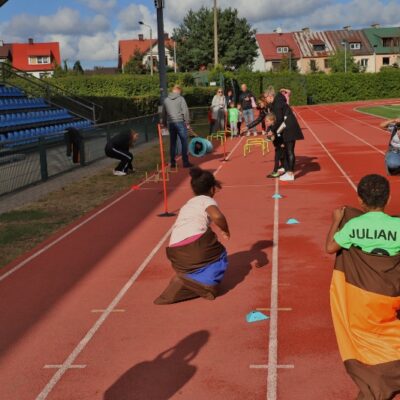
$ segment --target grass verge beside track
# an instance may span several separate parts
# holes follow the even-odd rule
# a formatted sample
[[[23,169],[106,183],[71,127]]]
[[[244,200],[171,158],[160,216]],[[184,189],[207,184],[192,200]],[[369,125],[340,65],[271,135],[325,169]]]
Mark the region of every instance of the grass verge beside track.
[[[383,118],[391,119],[400,117],[400,105],[396,104],[397,105],[386,105],[382,106],[366,107],[359,107],[358,106],[357,111],[377,116]]]

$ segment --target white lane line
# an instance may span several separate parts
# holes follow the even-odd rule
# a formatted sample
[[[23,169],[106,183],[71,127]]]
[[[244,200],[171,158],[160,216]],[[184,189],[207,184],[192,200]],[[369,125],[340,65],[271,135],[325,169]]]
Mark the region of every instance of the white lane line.
[[[304,118],[301,117],[303,121],[308,127],[309,130],[314,137],[315,139],[321,146],[324,150],[328,156],[340,171],[353,189],[357,192],[357,187],[355,183],[353,182],[349,176],[344,170],[339,163],[334,157],[332,154],[326,147],[319,139],[315,133],[308,125],[305,121]]]
[[[168,238],[172,230],[172,226],[161,239],[142,263],[136,271],[122,288],[91,328],[69,355],[61,366],[36,398],[36,400],[45,400],[56,385],[71,366],[74,365],[74,362],[80,354],[85,348],[116,307],[141,274]],[[234,147],[229,154],[227,160],[232,155],[242,141],[242,138]]]
[[[276,310],[280,312],[285,311],[293,311],[293,309],[291,308],[279,308]],[[256,311],[269,311],[272,309],[270,308],[256,308]]]
[[[105,312],[105,309],[94,309],[90,311],[93,313],[101,313]],[[113,309],[112,312],[115,313],[123,313],[127,310],[123,309]]]
[[[278,266],[279,244],[279,199],[274,199],[274,219],[273,238],[272,261],[271,286],[270,303],[270,318],[268,364],[267,387],[267,400],[277,400],[277,369],[278,361],[277,363],[278,349]],[[279,181],[278,178],[275,182],[275,193],[279,193]]]
[[[385,155],[385,152],[373,145],[347,129],[336,123],[330,119],[326,117],[319,112],[314,110],[311,111],[315,113],[318,115],[322,118],[329,122],[350,135],[351,136],[355,138],[361,142],[372,148],[376,151],[384,155]]]
[[[357,191],[357,187],[356,186],[349,176],[340,165],[332,155],[326,147],[320,140],[315,133],[301,115],[300,117],[304,124],[313,136],[315,140],[319,143],[324,150],[328,156],[336,166],[355,191]]]
[[[251,369],[269,369],[269,365],[268,364],[264,364],[256,365],[258,364],[253,364],[248,367]],[[294,369],[294,365],[290,364],[286,365],[277,365],[276,368],[279,369]]]
[[[47,369],[60,369],[64,366],[60,364],[51,365],[50,363],[50,365],[46,365],[42,368]],[[71,369],[83,369],[87,367],[87,365],[81,365],[77,364],[79,365],[72,365],[68,368]]]

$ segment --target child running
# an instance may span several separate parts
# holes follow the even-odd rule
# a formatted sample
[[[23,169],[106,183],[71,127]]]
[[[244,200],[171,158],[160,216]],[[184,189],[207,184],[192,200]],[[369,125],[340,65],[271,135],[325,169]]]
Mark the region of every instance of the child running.
[[[176,275],[161,295],[155,300],[155,304],[169,304],[198,297],[202,297],[209,300],[215,299],[218,285],[221,281],[228,265],[226,250],[210,227],[213,222],[222,232],[222,236],[226,239],[230,239],[230,232],[226,218],[219,209],[214,197],[217,190],[221,188],[221,184],[217,181],[212,173],[196,167],[191,169],[191,186],[195,196],[183,206],[174,225],[167,250],[167,257],[171,262]]]
[[[333,222],[326,240],[326,252],[331,253],[337,252],[330,290],[331,312],[340,353],[346,370],[360,390],[357,399],[375,399],[386,400],[393,399],[395,394],[400,391],[400,321],[399,317],[400,301],[400,218],[392,217],[385,213],[385,208],[390,199],[390,190],[389,183],[385,177],[378,175],[368,175],[361,179],[357,189],[362,211],[348,207],[337,208],[333,214]]]
[[[237,136],[238,134],[238,125],[240,113],[238,108],[236,107],[234,102],[231,102],[229,106],[228,113],[228,118],[230,126],[231,136],[232,138]]]

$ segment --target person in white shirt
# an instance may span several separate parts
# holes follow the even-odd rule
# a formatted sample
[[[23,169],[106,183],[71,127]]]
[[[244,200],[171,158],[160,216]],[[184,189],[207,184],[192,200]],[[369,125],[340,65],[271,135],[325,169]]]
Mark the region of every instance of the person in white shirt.
[[[201,297],[211,300],[215,299],[218,286],[222,279],[228,265],[226,249],[219,241],[217,236],[210,227],[211,223],[215,224],[221,231],[223,238],[229,241],[230,233],[227,221],[214,199],[217,189],[221,188],[221,184],[215,178],[211,172],[195,167],[190,170],[191,180],[191,186],[195,196],[188,201],[181,209],[173,227],[166,255],[171,262],[176,275],[161,295],[155,300],[155,304],[169,304],[197,297]]]

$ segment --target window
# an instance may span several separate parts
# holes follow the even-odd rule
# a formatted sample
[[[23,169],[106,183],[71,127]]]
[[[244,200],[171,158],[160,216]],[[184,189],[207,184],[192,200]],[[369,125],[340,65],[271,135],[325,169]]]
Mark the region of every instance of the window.
[[[326,48],[325,44],[314,44],[313,46],[313,50],[317,52],[324,51],[326,50]]]
[[[382,62],[383,65],[390,65],[390,58],[388,57],[383,57]]]
[[[310,60],[310,69],[312,72],[316,72],[318,69],[317,65],[316,60],[312,60],[314,59]]]
[[[400,38],[398,37],[392,37],[388,38],[382,38],[382,43],[383,47],[396,47],[400,46]]]
[[[329,69],[330,67],[329,63],[329,59],[324,59],[324,67],[325,69]]]
[[[364,59],[366,58],[362,59],[359,62],[360,66],[364,68],[367,68],[368,66],[368,59]]]
[[[360,50],[361,48],[361,43],[359,42],[352,42],[354,43],[350,43],[350,49],[353,50]]]
[[[289,48],[287,47],[277,47],[277,53],[287,53],[289,52]]]
[[[35,57],[30,56],[28,61],[30,65],[46,64],[50,64],[50,57],[48,56],[33,56]]]

